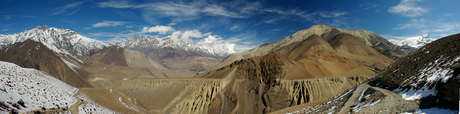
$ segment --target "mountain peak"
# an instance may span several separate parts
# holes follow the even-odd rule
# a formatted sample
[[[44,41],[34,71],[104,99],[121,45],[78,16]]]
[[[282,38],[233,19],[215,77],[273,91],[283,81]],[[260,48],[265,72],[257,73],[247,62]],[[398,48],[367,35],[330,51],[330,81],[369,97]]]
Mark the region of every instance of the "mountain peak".
[[[42,26],[37,26],[36,29],[44,30],[48,30],[50,28],[46,25]]]
[[[434,41],[434,40],[430,38],[429,34],[422,34],[421,36],[411,37],[407,37],[406,39],[400,40],[392,40],[394,39],[388,40],[392,43],[399,46],[408,46],[416,48],[419,48],[433,41]]]
[[[288,45],[284,46],[278,50],[277,51],[284,54],[288,57],[294,60],[298,60],[303,58],[306,56],[308,56],[320,54],[326,54],[326,55],[335,53],[334,49],[331,47],[329,43],[320,36],[316,34],[313,34],[308,38],[302,41],[295,42]]]
[[[59,53],[63,53],[71,55],[82,56],[88,56],[97,51],[110,45],[103,42],[88,38],[78,34],[74,31],[67,29],[59,29],[51,27],[45,26],[38,26],[33,29],[24,31],[18,34],[10,35],[0,35],[0,49],[6,48],[6,47],[15,43],[22,42],[28,39],[43,43],[47,47],[55,52]]]

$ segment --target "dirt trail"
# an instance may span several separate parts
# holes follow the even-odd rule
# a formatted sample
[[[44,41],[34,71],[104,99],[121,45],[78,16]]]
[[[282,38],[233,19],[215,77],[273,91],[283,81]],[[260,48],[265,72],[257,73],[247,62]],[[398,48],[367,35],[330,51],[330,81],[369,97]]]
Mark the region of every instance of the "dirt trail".
[[[78,111],[78,107],[83,103],[81,99],[75,96],[78,95],[80,92],[80,90],[76,90],[78,91],[72,96],[77,99],[79,100],[74,104],[69,107],[69,111],[73,114],[79,114]]]
[[[375,112],[379,113],[383,113],[387,114],[392,113],[400,113],[414,110],[418,108],[418,104],[414,101],[409,101],[402,99],[401,95],[391,91],[377,87],[370,86],[367,84],[360,84],[353,93],[352,95],[347,101],[338,113],[342,114],[343,113],[347,113],[360,102],[360,98],[363,92],[364,91],[365,91],[369,88],[371,88],[385,95],[384,97],[380,98],[381,100],[380,102],[372,106],[365,107],[360,110],[359,112],[354,112],[357,113],[375,113]],[[375,94],[379,94],[376,91]]]
[[[401,95],[391,91],[377,87],[372,87],[372,88],[381,92],[387,96],[381,100],[383,101],[371,107],[367,107],[362,109],[359,113],[376,113],[374,112],[383,113],[396,113],[409,112],[411,111],[419,108],[418,104],[414,101],[411,101],[402,99]]]
[[[141,113],[125,106],[119,99],[120,97],[111,93],[108,89],[96,88],[82,88],[82,93],[84,93],[93,101],[97,103],[102,106],[114,111],[122,113],[138,114]]]

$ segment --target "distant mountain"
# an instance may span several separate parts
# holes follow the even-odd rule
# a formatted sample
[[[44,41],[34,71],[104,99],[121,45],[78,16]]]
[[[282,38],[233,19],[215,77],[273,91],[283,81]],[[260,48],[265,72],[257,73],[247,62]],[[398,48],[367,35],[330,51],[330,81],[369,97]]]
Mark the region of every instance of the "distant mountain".
[[[391,39],[389,41],[394,44],[400,46],[411,46],[409,47],[419,48],[435,40],[433,39],[431,39],[428,34],[422,34],[424,35],[413,37],[409,37],[405,39],[401,40],[397,40]]]
[[[236,53],[230,55],[220,63],[211,69],[217,69],[226,65],[230,64],[235,61],[238,60],[251,57],[260,56],[272,52],[270,51],[275,51],[286,45],[296,42],[304,40],[308,38],[314,34],[320,36],[327,41],[333,38],[340,33],[346,33],[350,34],[356,38],[365,45],[375,49],[379,53],[388,57],[394,60],[397,60],[405,56],[410,53],[410,48],[405,50],[401,47],[393,44],[386,39],[377,34],[373,32],[359,29],[355,30],[347,30],[339,29],[334,27],[330,27],[323,25],[315,25],[305,30],[301,30],[289,36],[283,38],[272,43],[268,43],[247,51]]]
[[[154,38],[147,36],[135,36],[135,37],[127,39],[118,44],[117,45],[124,48],[141,51],[141,52],[158,51],[163,50],[161,51],[166,51],[167,54],[163,57],[150,57],[153,59],[161,59],[168,56],[168,55],[183,56],[195,56],[210,57],[220,59],[222,59],[226,57],[230,54],[235,52],[228,49],[223,49],[215,47],[211,45],[197,45],[188,43],[181,39],[171,38],[172,37],[160,38]],[[169,52],[169,51],[173,51],[174,52]]]
[[[171,68],[181,69],[185,69],[193,71],[203,71],[208,69],[220,62],[223,58],[227,57],[229,54],[234,53],[231,49],[224,49],[215,47],[211,45],[197,45],[188,43],[183,40],[169,37],[163,38],[154,38],[147,36],[136,36],[132,38],[127,39],[116,45],[127,49],[139,51],[144,53],[152,59],[157,61]]]
[[[383,70],[395,61],[380,53],[372,47],[367,45],[351,34],[344,32],[339,32],[332,37],[324,38],[315,33],[300,41],[293,42],[283,46],[276,50],[264,55],[246,58],[237,60],[230,64],[216,69],[212,69],[194,76],[200,78],[206,78],[228,80],[233,80],[221,91],[221,96],[213,99],[207,113],[214,113],[234,111],[241,113],[267,113],[298,105],[309,104],[329,99],[337,94],[345,91],[378,72]]]
[[[276,113],[458,113],[459,105],[457,104],[459,100],[460,76],[460,47],[456,44],[460,44],[460,34],[455,34],[437,40],[419,48],[417,51],[397,61],[386,69],[371,77],[362,83],[326,101],[285,109]]]
[[[43,43],[47,47],[55,52],[60,53],[68,54],[79,57],[84,56],[89,56],[95,52],[105,47],[109,46],[109,44],[104,43],[100,41],[84,37],[84,36],[80,35],[76,32],[68,29],[61,29],[50,27],[46,26],[37,26],[36,28],[22,32],[18,34],[10,35],[0,35],[0,50],[1,50],[12,44],[24,41],[28,39],[34,40],[34,41]]]

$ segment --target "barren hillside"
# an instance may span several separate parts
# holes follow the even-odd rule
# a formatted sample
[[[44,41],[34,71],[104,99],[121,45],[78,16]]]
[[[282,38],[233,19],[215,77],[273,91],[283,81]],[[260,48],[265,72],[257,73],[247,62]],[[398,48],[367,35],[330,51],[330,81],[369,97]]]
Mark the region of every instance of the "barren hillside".
[[[346,92],[339,94],[325,102],[312,105],[307,105],[289,108],[274,113],[365,113],[458,113],[459,89],[459,72],[460,53],[458,44],[460,43],[460,34],[455,34],[434,41],[422,47],[412,54],[405,57],[393,64],[388,68]]]

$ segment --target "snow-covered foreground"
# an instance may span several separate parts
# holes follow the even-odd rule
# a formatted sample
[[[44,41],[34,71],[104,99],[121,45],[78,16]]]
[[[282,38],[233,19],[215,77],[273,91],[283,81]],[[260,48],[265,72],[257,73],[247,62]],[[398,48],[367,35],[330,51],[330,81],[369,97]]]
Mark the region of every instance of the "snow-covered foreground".
[[[18,109],[19,112],[24,112],[32,110],[41,109],[42,107],[49,108],[53,108],[69,106],[77,102],[77,99],[73,97],[74,94],[78,89],[71,86],[59,80],[40,71],[33,69],[23,68],[15,64],[6,62],[0,61],[0,90],[0,102],[8,107],[0,107],[2,109],[0,111],[8,111],[14,109]],[[23,101],[24,106],[20,106],[19,101]]]
[[[69,107],[76,103],[80,98],[84,101],[78,108],[80,114],[91,113],[103,113],[105,114],[114,112],[91,101],[86,95],[82,94],[77,94],[78,99],[72,96],[79,90],[55,78],[35,69],[23,68],[15,64],[6,62],[0,61],[0,106],[0,113],[4,113],[9,112],[14,109],[21,113],[34,110],[40,109],[43,107],[48,109],[51,108],[64,107],[68,106]],[[21,105],[20,101],[23,101],[24,106]]]
[[[436,82],[440,81],[444,83],[450,78],[453,76],[454,71],[450,66],[459,61],[460,61],[460,57],[456,57],[455,59],[451,60],[445,58],[445,57],[441,56],[440,58],[428,64],[426,68],[422,69],[418,75],[410,77],[403,82],[413,81],[412,88],[408,90],[403,90],[402,88],[398,88],[394,90],[393,91],[401,95],[406,100],[414,100],[423,98],[431,95],[435,96],[437,92],[434,88],[430,89],[429,86],[430,86]],[[424,83],[422,82],[427,82],[422,87],[418,89],[413,89],[416,88],[419,84],[420,83]]]

